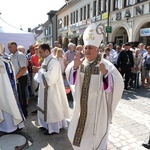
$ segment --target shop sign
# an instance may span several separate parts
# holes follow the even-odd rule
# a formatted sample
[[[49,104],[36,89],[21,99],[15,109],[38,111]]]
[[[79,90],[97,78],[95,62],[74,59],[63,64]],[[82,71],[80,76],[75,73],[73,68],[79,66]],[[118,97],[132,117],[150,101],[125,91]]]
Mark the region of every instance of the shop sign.
[[[78,21],[78,26],[81,26],[82,25],[82,21],[80,21],[79,23]]]
[[[92,17],[91,19],[91,23],[95,22],[96,21],[96,17]]]
[[[64,31],[68,29],[68,26],[66,26],[62,28],[62,31]]]
[[[71,24],[70,27],[71,29],[76,27],[76,24]]]
[[[110,26],[106,26],[106,33],[111,33],[112,31],[112,27]]]
[[[96,17],[96,21],[101,20],[101,15],[97,16]]]
[[[117,12],[116,15],[116,20],[121,20],[122,18],[122,13],[121,12]]]
[[[150,36],[150,28],[142,28],[144,29],[140,29],[140,36]]]
[[[76,24],[76,27],[80,26],[79,25],[78,21]]]
[[[82,23],[82,25],[86,25],[87,24],[87,20],[83,20]]]
[[[143,14],[144,10],[144,5],[142,5],[142,8],[138,6],[134,8],[136,9],[136,15],[140,14],[141,16]]]
[[[104,13],[102,15],[102,20],[105,19],[109,18],[108,17],[108,12]]]

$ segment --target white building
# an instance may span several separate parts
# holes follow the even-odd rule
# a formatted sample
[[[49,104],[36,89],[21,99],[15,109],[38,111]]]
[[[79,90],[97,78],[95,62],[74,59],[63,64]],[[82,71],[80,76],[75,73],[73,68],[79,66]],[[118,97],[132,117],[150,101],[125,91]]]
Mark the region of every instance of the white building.
[[[110,24],[112,27],[112,32],[109,36],[109,41],[116,42],[114,43],[120,44],[124,43],[127,41],[132,43],[136,45],[140,42],[142,42],[147,45],[150,45],[150,1],[148,0],[124,0],[116,1],[115,0],[116,3],[111,4],[110,23]],[[149,32],[149,34],[145,33],[148,32]]]
[[[112,42],[116,44],[122,44],[126,42],[130,42],[136,45],[140,42],[142,42],[147,45],[150,45],[150,4],[149,0],[72,0],[68,0],[67,4],[63,7],[56,13],[57,17],[58,29],[58,40],[65,48],[70,40],[76,44],[83,44],[82,37],[84,31],[89,24],[93,22],[97,24],[102,24],[107,33],[105,34],[106,38],[103,42]]]

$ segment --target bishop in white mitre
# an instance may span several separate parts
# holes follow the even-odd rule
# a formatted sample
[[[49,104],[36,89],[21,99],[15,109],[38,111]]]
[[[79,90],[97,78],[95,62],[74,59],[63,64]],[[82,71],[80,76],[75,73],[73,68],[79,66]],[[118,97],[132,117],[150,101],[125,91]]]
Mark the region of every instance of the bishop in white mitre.
[[[74,97],[75,105],[73,116],[69,125],[68,133],[68,137],[72,145],[75,150],[106,150],[107,146],[109,126],[112,120],[112,117],[119,101],[121,98],[124,87],[123,81],[122,77],[116,68],[112,63],[107,60],[103,58],[103,55],[99,53],[99,45],[103,39],[103,35],[102,26],[97,25],[94,23],[89,25],[84,32],[83,36],[84,44],[84,52],[85,58],[80,60],[80,53],[78,52],[73,62],[67,66],[66,71],[67,79],[69,83]]]

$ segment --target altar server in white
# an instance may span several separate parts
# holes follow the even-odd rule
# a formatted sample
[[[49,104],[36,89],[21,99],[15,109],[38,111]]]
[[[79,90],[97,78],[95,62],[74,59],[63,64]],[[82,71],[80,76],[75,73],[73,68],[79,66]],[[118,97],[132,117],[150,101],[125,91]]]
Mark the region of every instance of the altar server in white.
[[[38,121],[41,126],[40,130],[45,128],[47,130],[43,134],[47,135],[55,133],[59,133],[61,128],[65,128],[68,126],[67,123],[66,118],[70,119],[70,110],[67,99],[61,71],[61,69],[59,61],[51,55],[50,48],[48,44],[43,44],[42,43],[39,47],[39,51],[40,55],[44,60],[41,66],[41,68],[37,68],[38,72],[35,76],[35,81],[36,79],[39,83],[38,100]]]

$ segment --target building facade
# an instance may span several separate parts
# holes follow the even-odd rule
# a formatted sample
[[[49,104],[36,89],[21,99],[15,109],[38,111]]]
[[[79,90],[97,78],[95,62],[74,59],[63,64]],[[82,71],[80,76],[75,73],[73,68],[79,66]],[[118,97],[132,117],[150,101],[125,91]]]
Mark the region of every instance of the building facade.
[[[58,39],[60,43],[61,43],[63,47],[67,47],[67,45],[70,41],[76,44],[83,44],[82,36],[84,31],[89,24],[94,22],[103,26],[105,33],[104,43],[112,42],[115,44],[122,44],[126,42],[130,42],[137,47],[138,42],[142,42],[147,45],[150,45],[150,0],[68,0],[66,4],[56,13],[57,19],[57,23],[58,31],[57,29]]]
[[[127,41],[132,43],[133,45],[137,46],[138,43],[142,42],[146,45],[150,45],[150,1],[148,0],[129,0],[127,1],[121,0],[119,1],[114,1],[114,3],[111,3],[110,23],[110,25],[112,28],[112,32],[109,36],[109,40],[115,43],[120,44],[127,42]],[[145,32],[149,32],[148,34]]]

